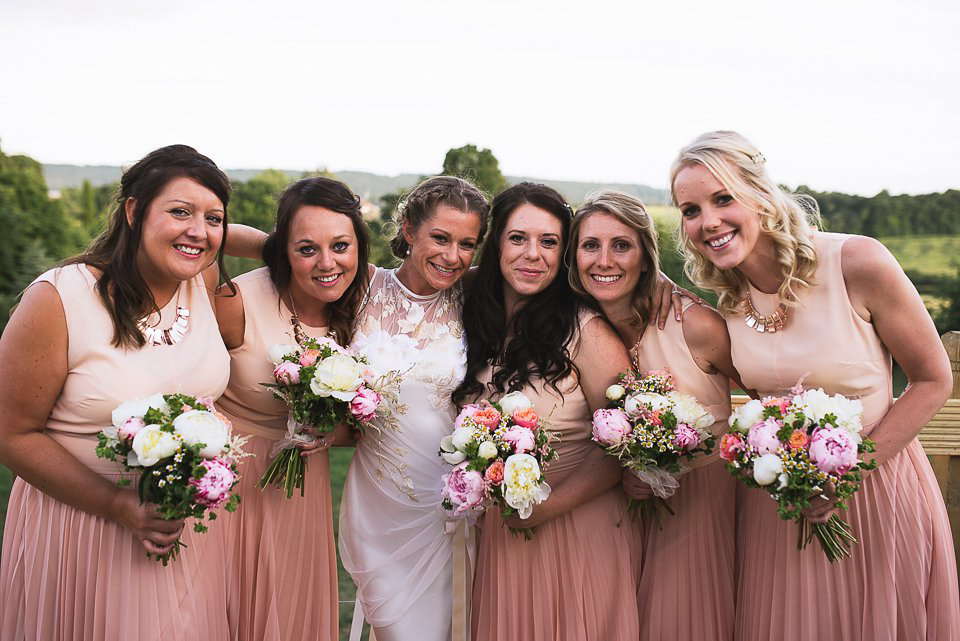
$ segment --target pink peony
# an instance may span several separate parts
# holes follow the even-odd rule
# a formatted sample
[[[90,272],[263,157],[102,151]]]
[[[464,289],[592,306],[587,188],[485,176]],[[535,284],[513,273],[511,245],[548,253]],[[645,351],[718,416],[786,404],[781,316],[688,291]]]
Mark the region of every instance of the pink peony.
[[[627,415],[620,409],[600,409],[593,414],[593,440],[602,445],[607,446],[620,445],[632,432],[632,427]]]
[[[139,431],[144,428],[146,424],[143,419],[136,417],[131,417],[124,422],[120,427],[118,431],[118,439],[125,442],[130,443]]]
[[[196,488],[195,499],[196,503],[215,510],[229,499],[229,493],[237,478],[231,467],[220,458],[202,460],[201,464],[207,469],[206,475],[199,479],[191,478],[188,483]]]
[[[454,431],[463,426],[463,422],[468,418],[472,418],[475,413],[479,410],[481,406],[477,404],[469,404],[464,406],[455,420],[454,427]]]
[[[473,419],[476,423],[485,427],[489,430],[495,430],[499,425],[501,417],[500,413],[493,406],[484,406],[477,409],[472,416]]]
[[[539,417],[535,410],[531,407],[516,409],[511,416],[511,418],[515,424],[523,427],[532,429],[536,428],[539,422]]]
[[[699,445],[701,440],[698,432],[690,426],[684,423],[678,423],[675,429],[673,441],[673,445],[683,452],[688,452],[694,449]]]
[[[274,377],[278,384],[289,386],[295,385],[300,383],[300,372],[301,366],[288,361],[283,361],[274,369]]]
[[[483,503],[487,495],[487,487],[482,474],[475,470],[466,470],[468,462],[463,462],[455,467],[451,472],[443,477],[442,497],[449,499],[455,507],[455,514],[460,514],[466,511],[480,507]]]
[[[356,394],[350,403],[350,410],[352,415],[362,422],[369,422],[374,418],[376,411],[382,400],[381,396],[377,392],[366,387],[360,387],[356,392]]]
[[[520,454],[526,453],[535,449],[535,436],[532,430],[518,425],[510,428],[503,436],[504,440],[512,445],[515,453]]]
[[[775,419],[769,418],[750,428],[747,439],[748,444],[757,450],[760,455],[774,453],[782,444],[777,437],[777,433],[781,426]]]
[[[743,441],[737,434],[731,433],[725,433],[720,440],[720,457],[729,462],[734,461],[737,455],[743,448]]]
[[[317,361],[321,354],[320,350],[310,349],[312,350],[307,350],[301,355],[300,362],[300,366],[306,367],[315,365]]]
[[[816,431],[811,440],[809,448],[810,459],[814,462],[819,470],[828,474],[843,474],[857,463],[857,445],[852,435],[848,432],[840,428],[824,428]]]
[[[487,469],[484,475],[486,480],[493,485],[498,485],[503,481],[504,475],[504,461],[500,459],[496,459]]]

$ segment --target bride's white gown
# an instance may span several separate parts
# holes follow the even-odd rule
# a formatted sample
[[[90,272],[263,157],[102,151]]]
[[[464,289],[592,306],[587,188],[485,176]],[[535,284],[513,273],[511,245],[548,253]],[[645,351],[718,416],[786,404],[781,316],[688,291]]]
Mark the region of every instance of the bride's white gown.
[[[445,532],[445,515],[440,506],[441,476],[450,470],[437,455],[441,438],[451,432],[455,413],[449,396],[465,375],[466,348],[461,323],[461,286],[427,296],[417,296],[400,283],[394,270],[376,269],[367,299],[360,311],[352,347],[367,357],[372,369],[379,374],[393,369],[404,373],[397,406],[392,406],[395,422],[381,422],[378,430],[367,430],[359,442],[345,482],[340,516],[339,547],[343,564],[355,581],[365,617],[376,630],[377,641],[448,641],[451,631],[452,536]]]

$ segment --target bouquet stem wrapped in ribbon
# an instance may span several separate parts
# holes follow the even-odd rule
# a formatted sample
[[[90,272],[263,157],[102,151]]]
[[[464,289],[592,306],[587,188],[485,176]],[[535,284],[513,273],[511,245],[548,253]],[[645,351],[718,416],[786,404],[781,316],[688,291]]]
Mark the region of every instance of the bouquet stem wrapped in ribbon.
[[[261,490],[271,485],[284,490],[288,499],[292,497],[296,488],[303,497],[307,464],[297,446],[314,442],[319,435],[330,433],[342,422],[359,429],[368,426],[381,409],[383,394],[392,395],[399,382],[399,376],[394,372],[378,377],[370,370],[364,357],[354,355],[329,338],[307,338],[302,345],[273,345],[268,355],[275,364],[274,383],[265,383],[275,396],[290,408],[286,435],[271,448],[271,463],[257,484]]]
[[[620,383],[607,388],[608,408],[595,411],[593,419],[593,440],[599,444],[607,454],[617,457],[628,471],[650,485],[657,498],[639,502],[631,500],[629,509],[645,518],[655,518],[659,524],[659,507],[673,514],[665,500],[674,494],[679,486],[677,476],[684,471],[681,461],[690,459],[699,454],[709,454],[714,444],[714,436],[708,429],[715,421],[714,417],[692,397],[675,391],[672,378],[668,372],[652,371],[640,376],[633,372],[620,375]]]
[[[826,498],[831,489],[837,499],[836,508],[846,509],[845,499],[854,495],[862,480],[862,471],[876,468],[876,461],[864,462],[861,454],[874,451],[873,442],[861,437],[863,408],[860,400],[851,400],[839,395],[828,396],[822,389],[805,390],[798,384],[787,396],[748,401],[730,416],[731,431],[721,439],[720,450],[730,472],[747,486],[764,490],[775,499],[779,516],[785,520],[795,520],[799,526],[797,548],[804,549],[815,537],[831,563],[850,557],[850,545],[858,543],[847,523],[835,513],[823,524],[808,522],[802,512],[810,503],[810,498],[818,495]]]
[[[200,534],[208,530],[203,520],[206,515],[211,522],[216,519],[215,509],[222,507],[230,512],[235,510],[241,497],[230,492],[239,480],[236,461],[246,455],[241,450],[244,440],[232,437],[230,423],[214,406],[210,399],[200,399],[182,394],[156,395],[123,403],[112,412],[112,426],[103,429],[98,436],[97,457],[120,462],[127,471],[140,472],[137,489],[141,503],[155,503],[163,518],[171,520],[195,518],[194,530]],[[177,557],[184,544],[178,539],[170,552],[162,555],[146,555],[165,564]],[[122,487],[130,483],[130,479],[121,479],[116,483]]]
[[[482,512],[492,505],[498,506],[505,517],[517,513],[522,520],[530,517],[534,506],[548,499],[551,489],[544,477],[543,466],[557,456],[550,443],[553,438],[527,396],[519,392],[512,392],[503,396],[498,403],[483,401],[465,406],[455,421],[453,433],[441,439],[439,455],[455,468],[444,476],[441,506],[458,517],[467,517]],[[533,528],[510,528],[516,534],[522,534],[528,541],[533,535]]]

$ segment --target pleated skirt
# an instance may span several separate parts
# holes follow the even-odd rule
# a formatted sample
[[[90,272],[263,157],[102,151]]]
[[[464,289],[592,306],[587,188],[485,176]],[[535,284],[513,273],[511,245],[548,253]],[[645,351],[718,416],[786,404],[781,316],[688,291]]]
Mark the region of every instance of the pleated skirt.
[[[5,641],[76,641],[80,640],[117,641],[160,641],[225,640],[229,638],[225,573],[226,530],[213,522],[206,534],[194,534],[189,520],[180,539],[188,546],[165,567],[156,560],[148,560],[141,544],[130,531],[114,523],[67,506],[17,478],[12,488],[6,519],[0,563],[0,637]],[[104,475],[114,482],[120,475]]]
[[[735,499],[737,482],[724,468],[722,461],[716,461],[690,471],[681,477],[678,491],[666,501],[675,514],[662,514],[659,527],[653,520],[633,526],[642,539],[642,561],[638,602],[641,641],[730,641],[733,635],[735,612],[734,602],[735,546]]]
[[[336,556],[333,529],[328,452],[308,456],[304,493],[302,498],[297,489],[289,500],[284,491],[271,486],[262,491],[255,486],[269,464],[269,451],[276,439],[252,435],[243,450],[254,454],[240,461],[241,479],[237,487],[241,497],[240,508],[225,519],[229,547],[231,595],[230,619],[234,637],[240,641],[336,641],[338,633],[338,600]],[[237,434],[248,435],[241,420],[231,416]]]
[[[837,513],[850,524],[859,544],[853,547],[851,558],[830,564],[815,539],[804,551],[797,551],[797,524],[779,519],[773,501],[765,492],[738,487],[737,572],[738,597],[735,639],[746,641],[777,639],[788,641],[950,641],[960,639],[960,599],[952,537],[943,499],[931,468],[919,442],[915,441],[868,476],[855,497],[848,501],[849,511]]]
[[[617,527],[623,518],[626,501],[619,489],[613,489],[566,513],[538,526],[531,541],[515,535],[503,523],[497,510],[489,510],[483,518],[474,582],[471,613],[473,641],[591,641],[632,640],[638,637],[638,621],[636,601],[637,577],[629,527]]]

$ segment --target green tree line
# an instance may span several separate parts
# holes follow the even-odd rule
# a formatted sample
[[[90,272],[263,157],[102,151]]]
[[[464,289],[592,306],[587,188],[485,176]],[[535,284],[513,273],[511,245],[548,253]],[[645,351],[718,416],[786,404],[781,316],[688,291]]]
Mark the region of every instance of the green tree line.
[[[944,192],[918,195],[891,195],[885,190],[872,197],[866,197],[834,192],[817,192],[802,185],[797,191],[808,194],[817,200],[827,229],[832,231],[878,237],[908,235],[931,235],[960,234],[960,190],[949,190]]]

